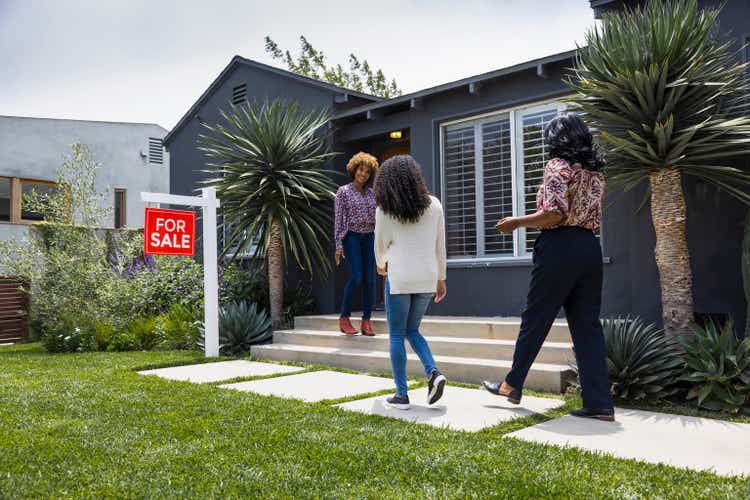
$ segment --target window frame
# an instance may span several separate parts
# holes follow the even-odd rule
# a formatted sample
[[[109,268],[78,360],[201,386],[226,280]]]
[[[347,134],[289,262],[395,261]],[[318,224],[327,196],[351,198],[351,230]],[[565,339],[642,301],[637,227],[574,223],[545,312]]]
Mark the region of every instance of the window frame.
[[[127,227],[127,188],[114,188],[114,197],[113,212],[114,222],[113,226],[116,229]],[[120,209],[120,221],[117,220],[117,200],[120,193],[122,196],[122,205]]]
[[[525,171],[523,167],[523,147],[519,142],[522,138],[522,117],[526,114],[531,114],[542,111],[556,109],[558,114],[566,111],[567,105],[556,97],[478,114],[457,119],[440,122],[438,129],[439,141],[440,183],[441,195],[445,205],[447,192],[445,166],[445,134],[447,129],[454,126],[472,124],[474,128],[475,163],[474,168],[476,196],[475,208],[477,257],[448,257],[448,264],[511,263],[523,263],[530,262],[533,253],[526,250],[526,228],[513,232],[513,255],[487,256],[479,253],[484,251],[484,209],[483,160],[481,134],[482,124],[494,121],[506,114],[510,122],[511,169],[513,216],[525,215]]]
[[[30,184],[34,184],[54,187],[59,189],[60,185],[58,182],[44,180],[27,178],[12,178],[11,195],[11,206],[15,208],[15,214],[13,208],[11,208],[11,223],[22,224],[37,224],[45,222],[45,219],[37,220],[23,218],[23,186],[25,183]],[[14,214],[15,216],[15,220],[13,220]]]

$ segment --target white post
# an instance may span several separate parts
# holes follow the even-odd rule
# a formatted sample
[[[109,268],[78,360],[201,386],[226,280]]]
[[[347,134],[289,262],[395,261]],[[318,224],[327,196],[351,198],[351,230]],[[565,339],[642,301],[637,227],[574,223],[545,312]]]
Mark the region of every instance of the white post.
[[[217,232],[216,221],[216,190],[212,187],[202,188],[202,195],[206,202],[203,208],[203,243],[204,265],[204,297],[205,305],[204,314],[205,334],[204,343],[206,357],[215,357],[219,356],[218,292]]]

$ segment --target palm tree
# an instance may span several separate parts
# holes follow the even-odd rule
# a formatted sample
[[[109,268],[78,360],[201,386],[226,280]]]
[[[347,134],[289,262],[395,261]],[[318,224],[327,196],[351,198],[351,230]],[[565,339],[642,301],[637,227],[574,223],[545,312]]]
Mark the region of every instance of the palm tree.
[[[328,152],[328,141],[321,129],[330,119],[326,111],[304,112],[296,102],[285,102],[277,99],[259,106],[246,103],[227,112],[221,112],[224,123],[204,125],[211,133],[199,136],[200,149],[213,159],[207,171],[214,175],[206,184],[216,187],[222,205],[223,225],[230,229],[224,250],[235,247],[235,255],[245,252],[256,242],[255,257],[267,257],[271,319],[275,329],[282,323],[284,269],[288,253],[292,255],[299,266],[311,274],[315,271],[326,275],[331,268],[325,240],[330,233],[331,220],[330,201],[334,199],[336,186],[322,167],[334,153]]]
[[[600,142],[608,149],[609,164],[605,172],[609,187],[624,193],[646,180],[650,196],[652,221],[656,235],[655,257],[660,279],[664,327],[671,336],[686,333],[693,318],[692,277],[685,231],[686,208],[682,185],[683,176],[693,176],[708,182],[749,204],[750,174],[722,163],[726,158],[750,152],[750,119],[746,115],[750,90],[744,75],[747,65],[738,63],[737,51],[717,33],[719,10],[699,10],[696,0],[651,0],[646,6],[604,16],[603,26],[590,29],[586,35],[587,45],[579,50],[576,68],[568,83],[575,93],[571,100],[586,116],[591,125],[600,131]]]

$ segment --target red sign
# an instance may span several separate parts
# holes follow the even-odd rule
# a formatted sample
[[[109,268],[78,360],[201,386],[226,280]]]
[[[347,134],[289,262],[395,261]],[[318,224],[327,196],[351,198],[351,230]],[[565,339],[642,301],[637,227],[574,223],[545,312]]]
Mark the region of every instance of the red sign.
[[[193,256],[195,249],[195,227],[196,213],[192,211],[149,208],[145,208],[144,238],[144,254]]]

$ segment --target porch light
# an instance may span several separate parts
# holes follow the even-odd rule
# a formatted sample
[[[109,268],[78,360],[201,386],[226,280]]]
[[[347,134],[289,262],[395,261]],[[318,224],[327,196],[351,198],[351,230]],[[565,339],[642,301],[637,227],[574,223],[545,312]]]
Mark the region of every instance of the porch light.
[[[400,130],[396,130],[398,131],[394,131],[390,132],[389,137],[392,139],[401,139],[402,137],[402,131]]]

